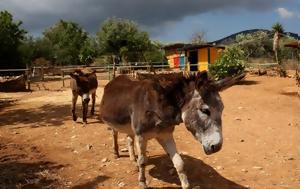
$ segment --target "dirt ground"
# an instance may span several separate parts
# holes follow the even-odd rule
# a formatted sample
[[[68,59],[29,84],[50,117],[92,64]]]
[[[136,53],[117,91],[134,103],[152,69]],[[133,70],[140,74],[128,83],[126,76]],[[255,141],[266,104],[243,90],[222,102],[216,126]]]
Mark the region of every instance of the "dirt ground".
[[[119,136],[120,149],[122,149],[121,158],[115,160],[112,151],[112,137],[106,125],[99,123],[96,116],[89,118],[87,127],[82,127],[81,118],[75,123],[71,118],[71,94],[69,88],[61,88],[61,81],[52,81],[45,83],[32,84],[33,92],[7,93],[0,93],[0,188],[71,188],[75,189],[86,188],[123,188],[127,189],[136,188],[137,184],[137,171],[135,166],[129,159],[124,135]],[[237,189],[250,188],[259,189],[268,188],[273,189],[290,188],[297,189],[300,185],[300,97],[293,95],[282,95],[282,89],[288,87],[295,87],[294,79],[284,78],[248,76],[245,81],[221,93],[225,107],[223,115],[223,126],[224,144],[221,151],[209,156],[205,155],[202,147],[182,125],[178,125],[174,134],[178,149],[182,154],[190,183],[203,189]],[[156,141],[152,139],[149,143],[147,148],[149,159],[146,169],[147,183],[154,188],[180,188],[179,179],[172,169],[172,163]],[[97,108],[99,105],[105,82],[101,81],[97,93]],[[77,113],[81,117],[81,111],[80,100],[78,103]]]

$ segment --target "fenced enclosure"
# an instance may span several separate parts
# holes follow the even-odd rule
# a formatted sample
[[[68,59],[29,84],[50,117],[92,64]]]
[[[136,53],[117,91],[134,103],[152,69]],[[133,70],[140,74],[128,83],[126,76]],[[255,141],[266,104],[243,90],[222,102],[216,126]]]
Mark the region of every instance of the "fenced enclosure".
[[[159,73],[182,72],[189,72],[188,67],[195,66],[202,66],[198,64],[192,65],[193,64],[185,65],[181,65],[177,67],[170,67],[170,65],[166,63],[160,62],[131,62],[129,63],[120,63],[117,65],[112,64],[108,65],[98,66],[74,65],[66,66],[53,66],[49,67],[43,66],[39,66],[29,67],[25,69],[4,69],[0,70],[0,75],[4,76],[19,75],[23,75],[26,82],[26,87],[29,91],[31,88],[31,84],[37,82],[58,81],[60,80],[62,84],[61,87],[66,87],[66,80],[70,78],[69,74],[73,72],[77,69],[88,68],[96,71],[96,73],[98,80],[110,80],[115,77],[119,75],[129,75],[135,77],[137,73]],[[278,63],[246,63],[245,65],[247,71],[260,70],[271,70],[278,67]],[[209,65],[208,68],[209,71]]]

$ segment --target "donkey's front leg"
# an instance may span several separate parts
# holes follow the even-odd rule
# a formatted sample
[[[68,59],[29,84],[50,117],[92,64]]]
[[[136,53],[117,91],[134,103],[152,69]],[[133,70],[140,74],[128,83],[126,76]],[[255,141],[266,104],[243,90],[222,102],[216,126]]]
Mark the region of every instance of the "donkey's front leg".
[[[77,92],[73,91],[72,92],[72,115],[73,121],[76,121],[77,120],[76,109],[76,104],[78,97],[78,96]]]
[[[172,133],[170,133],[170,134],[168,137],[164,138],[157,138],[157,142],[158,141],[169,156],[171,159],[176,169],[181,183],[181,187],[184,189],[186,189],[190,188],[190,186],[186,175],[184,169],[184,163],[181,157],[178,153],[176,147],[176,146]]]
[[[147,142],[142,136],[138,135],[136,135],[135,138],[136,145],[138,156],[137,165],[138,163],[139,174],[138,178],[139,184],[139,189],[146,189],[147,187],[146,183],[145,170],[145,166],[146,150]]]
[[[83,126],[85,127],[87,123],[87,118],[88,106],[88,102],[82,101],[82,106],[83,112],[82,110],[83,118]]]

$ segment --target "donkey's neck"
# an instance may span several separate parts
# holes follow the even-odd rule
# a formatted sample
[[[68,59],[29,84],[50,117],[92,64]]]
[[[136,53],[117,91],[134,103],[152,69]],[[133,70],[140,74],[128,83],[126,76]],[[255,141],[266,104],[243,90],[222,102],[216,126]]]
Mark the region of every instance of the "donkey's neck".
[[[182,110],[183,106],[189,101],[190,101],[194,94],[194,90],[189,89],[189,81],[187,81],[187,79],[183,77],[182,77],[175,80],[165,88],[166,90],[166,94],[168,99],[169,98],[172,104],[181,110]]]

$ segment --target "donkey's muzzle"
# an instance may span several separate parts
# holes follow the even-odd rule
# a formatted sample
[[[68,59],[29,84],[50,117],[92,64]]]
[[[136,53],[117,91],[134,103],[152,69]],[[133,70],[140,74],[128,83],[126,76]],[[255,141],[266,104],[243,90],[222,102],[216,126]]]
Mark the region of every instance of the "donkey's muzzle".
[[[82,100],[84,101],[82,102],[86,103],[89,103],[90,99],[91,98],[86,98]]]
[[[222,146],[222,143],[218,143],[216,144],[210,144],[206,146],[203,146],[204,148],[205,153],[208,155],[213,154],[211,153],[215,153],[221,150]]]
[[[89,95],[90,94],[86,93],[84,95],[83,93],[82,100],[84,103],[89,103],[90,100]]]

